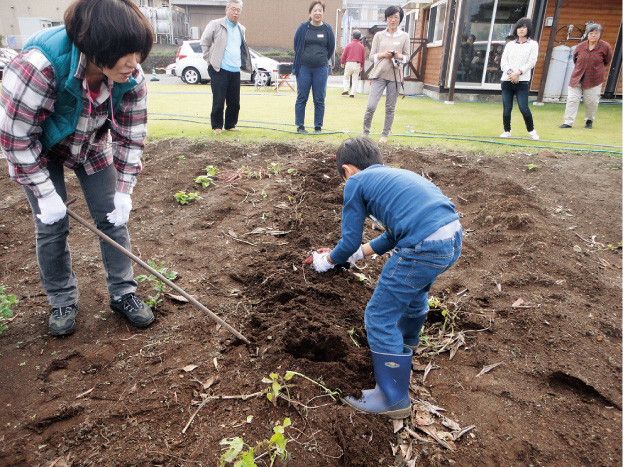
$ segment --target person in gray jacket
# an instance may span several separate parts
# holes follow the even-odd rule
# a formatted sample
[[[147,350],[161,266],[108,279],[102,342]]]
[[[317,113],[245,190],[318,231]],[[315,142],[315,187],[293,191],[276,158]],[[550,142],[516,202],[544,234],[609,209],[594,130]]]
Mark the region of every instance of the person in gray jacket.
[[[245,28],[238,22],[243,6],[242,0],[228,0],[226,6],[226,17],[211,21],[206,27],[200,41],[204,58],[208,65],[208,72],[210,76],[213,99],[211,115],[211,125],[215,135],[220,135],[224,126],[226,131],[239,131],[237,125],[240,107],[240,71],[242,70],[252,73],[253,67],[249,50],[245,38]],[[223,122],[223,114],[225,110],[225,119]]]

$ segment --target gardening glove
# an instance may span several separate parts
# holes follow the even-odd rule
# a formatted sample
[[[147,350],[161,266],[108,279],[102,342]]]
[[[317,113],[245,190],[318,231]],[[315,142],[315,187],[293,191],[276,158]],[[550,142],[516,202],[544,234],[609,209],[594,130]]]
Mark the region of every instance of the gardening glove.
[[[38,204],[40,212],[37,216],[42,223],[49,225],[59,221],[66,216],[66,207],[63,201],[56,191],[53,191],[52,193],[44,197],[38,199]]]
[[[356,262],[364,258],[365,256],[363,252],[363,245],[361,245],[357,251],[347,259],[350,264],[350,268],[354,267]]]
[[[131,195],[124,193],[116,192],[114,196],[114,203],[115,209],[111,212],[106,215],[110,223],[113,223],[116,227],[127,223],[129,219],[129,215],[132,207]]]
[[[333,268],[335,264],[330,262],[328,258],[329,256],[329,252],[319,253],[314,251],[312,254],[313,261],[311,265],[312,269],[319,273],[323,273]]]

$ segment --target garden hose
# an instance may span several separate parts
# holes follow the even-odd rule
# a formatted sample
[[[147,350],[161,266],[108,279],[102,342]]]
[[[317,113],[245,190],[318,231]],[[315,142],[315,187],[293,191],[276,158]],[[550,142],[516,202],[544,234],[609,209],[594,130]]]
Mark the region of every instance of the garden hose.
[[[417,132],[409,129],[407,134],[400,134],[392,133],[392,136],[412,138],[437,139],[445,139],[486,143],[509,146],[522,147],[527,147],[527,144],[514,143],[506,141],[496,141],[495,137],[489,137],[494,139],[486,139],[470,137],[465,135],[457,135],[438,133],[431,133]],[[211,122],[195,120],[198,119],[208,119],[208,117],[159,113],[150,113],[151,116],[158,115],[170,118],[151,118],[152,121],[179,121],[207,125]],[[537,145],[530,145],[528,147],[557,150],[570,151],[603,153],[616,154],[621,155],[623,152],[619,150],[595,149]],[[238,124],[237,126],[242,128],[261,129],[294,134],[298,134],[295,129],[292,130],[267,126],[247,125]],[[540,141],[558,144],[577,145],[587,145],[595,147],[610,148],[618,148],[617,146],[559,141],[540,140]],[[335,134],[360,135],[360,132],[328,130],[323,130],[321,134],[310,133],[303,136],[319,136]],[[293,124],[250,121],[241,120],[238,122],[257,123],[267,125],[288,126],[297,127]],[[522,138],[502,138],[505,140],[513,139],[521,141],[526,141]]]

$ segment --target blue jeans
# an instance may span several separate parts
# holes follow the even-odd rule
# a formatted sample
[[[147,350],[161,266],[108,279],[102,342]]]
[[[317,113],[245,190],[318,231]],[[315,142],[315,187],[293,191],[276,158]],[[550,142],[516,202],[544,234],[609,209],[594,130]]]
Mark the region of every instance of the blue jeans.
[[[29,188],[23,186],[32,210],[35,226],[37,258],[41,283],[47,294],[48,301],[52,307],[68,306],[77,302],[78,298],[77,279],[73,271],[68,241],[69,229],[69,216],[51,225],[43,224],[35,215],[40,213],[37,199]],[[114,210],[114,196],[116,188],[117,171],[113,164],[91,175],[86,174],[84,168],[80,167],[74,171],[80,183],[88,208],[97,228],[125,248],[131,250],[128,231],[125,224],[117,227],[107,220],[106,214]],[[100,239],[100,247],[102,258],[107,274],[106,280],[110,296],[136,292],[137,284],[133,277],[132,260],[109,244]],[[67,200],[67,193],[64,177],[64,167],[48,160],[47,169],[58,194],[63,200]]]
[[[365,310],[365,322],[369,347],[374,352],[402,354],[404,339],[410,334],[419,333],[422,323],[422,317],[429,313],[428,294],[437,277],[455,263],[461,253],[462,243],[462,229],[460,229],[449,239],[423,241],[411,248],[396,248],[383,269],[372,297]],[[414,329],[409,329],[409,321],[412,321]],[[401,320],[401,331],[396,325]]]
[[[528,101],[529,93],[529,82],[525,81],[521,81],[516,84],[512,83],[509,81],[502,81],[501,86],[502,90],[503,110],[503,121],[504,131],[511,132],[511,114],[513,106],[513,97],[516,96],[519,109],[523,116],[527,131],[529,132],[534,130],[533,118],[530,110]]]
[[[305,127],[305,110],[311,88],[313,96],[314,108],[314,127],[322,129],[325,109],[325,101],[329,67],[310,68],[302,65],[296,75],[297,89],[297,97],[295,105],[295,122],[298,127]]]

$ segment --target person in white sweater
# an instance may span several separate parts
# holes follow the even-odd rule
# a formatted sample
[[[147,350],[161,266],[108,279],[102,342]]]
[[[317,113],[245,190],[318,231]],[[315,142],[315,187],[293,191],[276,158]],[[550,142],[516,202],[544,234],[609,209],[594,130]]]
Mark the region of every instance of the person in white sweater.
[[[532,31],[532,21],[525,17],[517,21],[512,34],[516,40],[508,42],[502,55],[501,62],[502,75],[501,80],[503,107],[503,123],[504,131],[500,136],[506,138],[511,137],[511,117],[514,96],[516,96],[518,105],[523,117],[530,138],[537,141],[539,137],[534,127],[533,119],[528,102],[531,71],[536,64],[538,57],[538,43],[530,38]]]

